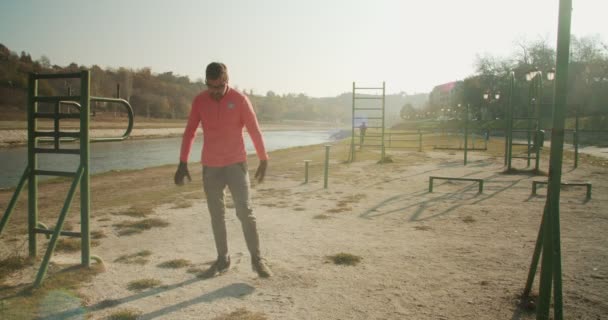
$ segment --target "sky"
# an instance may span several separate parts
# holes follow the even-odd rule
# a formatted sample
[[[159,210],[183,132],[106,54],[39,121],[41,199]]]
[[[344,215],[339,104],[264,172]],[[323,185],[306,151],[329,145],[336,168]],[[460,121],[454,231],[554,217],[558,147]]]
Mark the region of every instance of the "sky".
[[[258,94],[266,94],[269,90],[278,94],[303,93],[312,97],[335,96],[352,90],[352,84],[378,87],[385,81],[387,93],[428,93],[435,85],[463,79],[474,74],[476,57],[488,55],[503,58],[512,57],[518,44],[545,39],[554,48],[556,43],[559,0],[367,0],[70,0],[1,0],[0,5],[0,42],[15,52],[28,51],[34,60],[46,55],[53,64],[65,66],[75,61],[78,65],[137,69],[148,67],[155,73],[171,72],[194,80],[204,78],[204,68],[211,61],[224,62],[228,67],[231,85]],[[608,7],[607,0],[573,0],[572,32],[576,37],[597,36],[608,44],[608,25],[605,18]]]

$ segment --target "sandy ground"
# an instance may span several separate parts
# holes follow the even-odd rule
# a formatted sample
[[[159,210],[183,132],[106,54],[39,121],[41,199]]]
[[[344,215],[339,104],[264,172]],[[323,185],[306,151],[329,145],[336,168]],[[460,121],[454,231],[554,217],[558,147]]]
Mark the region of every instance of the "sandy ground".
[[[469,153],[469,166],[462,166],[462,153],[390,151],[395,163],[379,165],[374,159],[345,164],[339,159],[331,159],[329,187],[324,190],[322,171],[313,169],[309,184],[303,184],[301,158],[288,159],[294,168],[278,172],[270,169],[267,181],[251,189],[263,251],[275,275],[269,279],[260,279],[251,270],[249,257],[238,221],[232,209],[226,211],[232,267],[226,274],[210,279],[199,279],[186,268],[168,269],[159,267],[160,263],[175,259],[189,259],[192,268],[206,268],[216,257],[208,213],[201,193],[180,206],[169,204],[156,207],[150,217],[167,219],[171,225],[128,236],[119,236],[114,224],[135,219],[106,212],[96,212],[92,224],[94,230],[101,230],[106,236],[92,253],[104,258],[105,270],[78,290],[84,299],[67,296],[60,291],[49,291],[47,300],[54,301],[51,307],[40,306],[41,319],[105,319],[117,310],[130,309],[139,311],[142,319],[212,319],[239,310],[251,315],[240,319],[533,319],[535,315],[517,307],[518,297],[524,287],[545,201],[545,188],[541,188],[537,196],[531,196],[531,181],[545,179],[525,174],[503,174],[502,160],[479,153]],[[563,188],[561,202],[564,311],[566,319],[606,319],[608,314],[608,238],[608,185],[606,168],[583,166],[574,171],[565,166],[563,181],[590,181],[593,185],[593,198],[586,202],[584,188]],[[430,175],[437,176],[484,178],[484,192],[478,195],[475,183],[436,181],[433,194],[428,192],[428,180]],[[139,291],[129,291],[126,283],[143,278],[159,279],[163,286]],[[361,263],[354,266],[335,265],[326,258],[339,253],[347,253],[362,257]],[[115,262],[119,256],[138,253],[141,249],[153,252],[144,265]],[[8,286],[32,282],[32,270],[22,272],[6,281]],[[79,254],[56,253],[52,260],[57,263],[79,263]],[[538,275],[532,292],[538,293]],[[10,308],[5,313],[10,320]]]

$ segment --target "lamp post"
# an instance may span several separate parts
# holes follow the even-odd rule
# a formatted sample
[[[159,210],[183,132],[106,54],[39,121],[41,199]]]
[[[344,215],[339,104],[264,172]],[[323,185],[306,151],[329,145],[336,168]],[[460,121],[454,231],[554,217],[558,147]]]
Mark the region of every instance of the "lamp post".
[[[543,85],[543,73],[537,67],[526,74],[526,80],[532,83],[535,79],[534,85],[535,89],[535,98],[533,98],[533,102],[535,102],[534,111],[535,124],[534,128],[535,134],[534,139],[535,161],[535,171],[538,172],[539,168],[540,154],[540,150],[544,137],[541,131],[541,105]],[[552,69],[546,72],[547,80],[552,81],[555,77],[555,71],[556,70]],[[528,160],[529,158],[529,150],[528,153]]]

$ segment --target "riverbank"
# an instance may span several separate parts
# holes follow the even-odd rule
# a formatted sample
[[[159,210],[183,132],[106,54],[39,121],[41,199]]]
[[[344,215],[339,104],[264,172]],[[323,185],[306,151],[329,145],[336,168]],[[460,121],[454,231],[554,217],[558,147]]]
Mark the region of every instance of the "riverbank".
[[[120,311],[136,314],[145,319],[534,319],[534,315],[518,305],[518,297],[524,287],[545,201],[543,189],[537,196],[530,196],[531,181],[546,179],[525,173],[503,174],[500,142],[492,139],[487,152],[469,152],[469,166],[462,166],[462,152],[440,152],[426,149],[422,152],[390,150],[391,163],[377,164],[379,152],[369,149],[358,153],[356,163],[346,163],[348,144],[336,141],[331,148],[328,188],[323,188],[324,147],[320,145],[272,151],[266,182],[259,184],[252,181],[252,194],[263,251],[275,275],[269,279],[260,279],[250,270],[249,255],[229,196],[227,200],[227,220],[232,268],[222,276],[205,280],[195,276],[215,259],[215,248],[201,182],[201,166],[191,163],[192,182],[180,188],[173,184],[174,165],[92,176],[92,230],[95,235],[92,253],[103,258],[103,269],[76,284],[61,285],[58,279],[77,278],[78,271],[66,269],[79,261],[80,253],[58,250],[53,257],[46,287],[33,296],[16,294],[33,281],[39,262],[4,276],[0,291],[0,315],[9,318],[15,315],[34,315],[41,318],[104,319]],[[567,318],[598,319],[608,313],[608,304],[604,298],[608,293],[608,239],[604,231],[608,226],[608,169],[583,156],[577,170],[564,169],[564,181],[590,181],[593,185],[593,198],[586,202],[584,189],[564,188],[561,200],[564,313]],[[26,253],[25,215],[26,197],[22,196],[7,229],[0,237],[0,257]],[[53,226],[70,181],[60,180],[40,185],[40,221]],[[477,186],[467,182],[436,182],[433,193],[428,192],[429,175],[484,178],[484,192],[477,195]],[[127,233],[123,226],[146,220],[166,223],[139,232]],[[65,229],[78,230],[78,204],[75,200]],[[336,255],[361,259],[352,265],[336,265],[331,258]],[[303,184],[304,159],[311,160],[309,184]],[[1,191],[0,208],[3,212],[12,192]],[[258,160],[250,159],[249,173],[254,173]],[[150,288],[135,288],[136,281],[152,284]],[[41,251],[49,241],[39,236]],[[571,168],[572,160],[566,157],[563,168]],[[514,167],[526,167],[523,161],[515,160]],[[532,292],[538,293],[538,275]],[[546,172],[548,163],[544,158],[541,167]]]
[[[140,121],[136,122],[129,139],[150,139],[159,138],[178,137],[182,135],[187,120],[169,120],[164,122],[160,121]],[[263,131],[315,131],[319,130],[328,131],[344,128],[344,125],[340,125],[323,122],[309,121],[285,120],[285,121],[273,123],[261,123],[260,125]],[[25,146],[27,143],[27,123],[22,121],[0,121],[0,148],[16,147]],[[118,137],[122,136],[127,126],[125,119],[124,123],[120,121],[112,121],[92,122],[90,133],[91,138],[101,138]],[[78,126],[76,122],[72,122],[62,126],[62,130],[77,130]],[[52,126],[48,123],[40,125],[42,130],[52,130]]]

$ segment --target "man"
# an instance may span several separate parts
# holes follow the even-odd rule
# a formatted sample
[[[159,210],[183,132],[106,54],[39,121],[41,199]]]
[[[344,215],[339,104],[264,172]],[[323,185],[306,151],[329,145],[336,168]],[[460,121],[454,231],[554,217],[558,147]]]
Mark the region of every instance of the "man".
[[[366,134],[367,126],[365,121],[363,121],[360,125],[359,127],[360,131],[360,148],[361,148],[364,142],[365,134]]]
[[[261,277],[267,278],[271,275],[270,271],[261,255],[255,217],[250,206],[249,189],[249,178],[247,169],[246,154],[243,138],[243,128],[246,128],[252,140],[260,161],[255,176],[259,183],[264,180],[268,157],[255,113],[249,99],[229,86],[227,68],[223,63],[213,62],[206,67],[206,83],[207,89],[194,98],[188,121],[183,136],[180,155],[180,163],[174,177],[176,185],[183,185],[185,176],[191,181],[187,166],[187,163],[197,129],[202,123],[203,135],[202,163],[203,167],[203,182],[218,256],[216,262],[202,275],[206,277],[213,276],[228,270],[230,266],[230,258],[228,252],[225,217],[224,189],[228,187],[232,196],[237,215],[241,223],[246,243],[252,259],[252,268]]]

